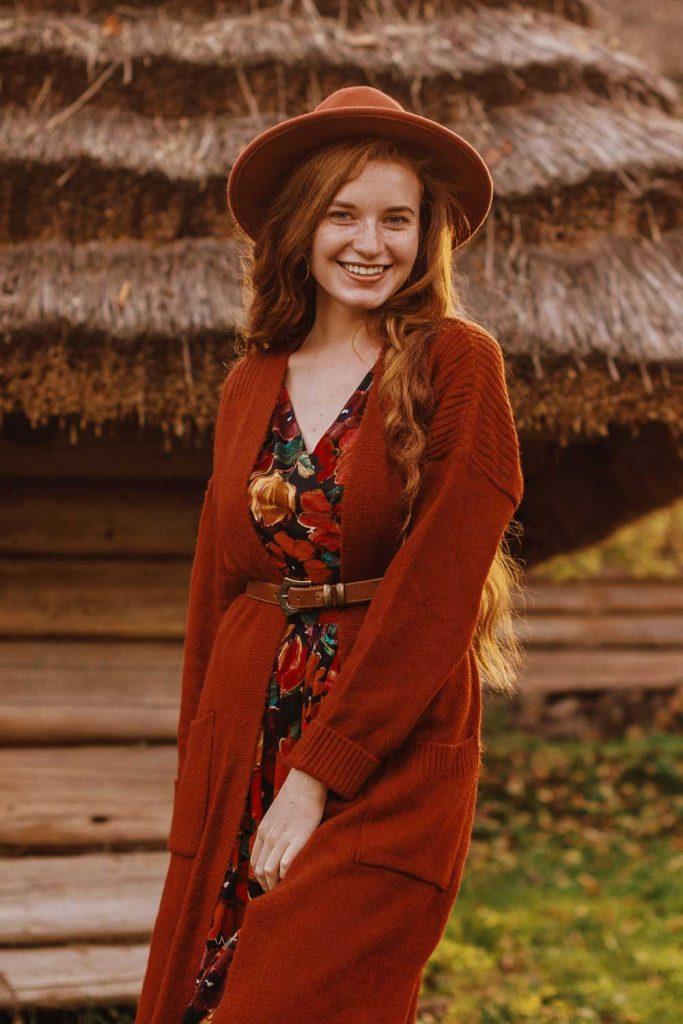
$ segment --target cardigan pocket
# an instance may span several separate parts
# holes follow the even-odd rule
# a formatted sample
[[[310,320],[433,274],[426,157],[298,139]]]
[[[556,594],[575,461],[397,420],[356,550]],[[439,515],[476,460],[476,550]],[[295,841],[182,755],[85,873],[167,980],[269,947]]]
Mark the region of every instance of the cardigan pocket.
[[[198,850],[207,815],[214,718],[214,710],[192,720],[189,729],[182,774],[175,782],[175,794],[172,819],[166,847],[169,852],[193,858]]]
[[[480,763],[480,741],[477,733],[458,743],[449,744],[432,741],[416,741],[388,756],[371,792],[356,840],[355,862],[385,868],[418,878],[443,890],[447,889],[457,874],[461,875],[470,840]]]

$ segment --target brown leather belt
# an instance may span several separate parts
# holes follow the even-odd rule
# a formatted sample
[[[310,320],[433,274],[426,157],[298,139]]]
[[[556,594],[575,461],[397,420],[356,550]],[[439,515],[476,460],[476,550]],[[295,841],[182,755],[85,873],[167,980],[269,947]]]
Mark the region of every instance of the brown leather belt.
[[[286,615],[304,609],[338,607],[370,600],[380,582],[382,577],[347,582],[318,584],[285,576],[281,584],[265,581],[251,580],[247,582],[246,592],[258,600],[279,604]]]

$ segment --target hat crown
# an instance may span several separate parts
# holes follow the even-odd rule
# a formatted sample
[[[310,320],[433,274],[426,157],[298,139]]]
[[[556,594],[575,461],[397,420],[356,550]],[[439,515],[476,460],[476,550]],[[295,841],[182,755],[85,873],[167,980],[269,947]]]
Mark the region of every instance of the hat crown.
[[[488,215],[493,197],[493,180],[482,156],[469,142],[445,125],[408,110],[388,93],[369,85],[356,85],[338,89],[327,96],[312,110],[286,119],[263,130],[242,149],[232,166],[227,183],[228,206],[233,219],[253,241],[260,236],[267,205],[285,178],[299,162],[320,147],[335,142],[365,138],[386,138],[412,146],[429,154],[437,172],[456,184],[465,219],[461,233],[452,232],[452,244],[457,247],[473,236]]]
[[[330,109],[354,107],[373,107],[381,109],[390,109],[404,111],[404,107],[392,97],[380,90],[369,86],[352,86],[338,89],[328,96],[315,107],[315,111],[321,111]]]

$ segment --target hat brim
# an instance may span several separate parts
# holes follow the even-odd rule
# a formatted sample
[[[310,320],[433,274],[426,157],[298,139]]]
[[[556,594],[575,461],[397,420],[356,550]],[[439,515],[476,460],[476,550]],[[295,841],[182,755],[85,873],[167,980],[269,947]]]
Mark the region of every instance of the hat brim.
[[[227,183],[227,199],[230,212],[235,220],[253,240],[256,236],[262,214],[274,190],[290,168],[310,152],[325,144],[355,136],[383,136],[413,145],[431,154],[436,170],[456,185],[456,194],[470,223],[469,231],[457,240],[457,246],[473,237],[488,215],[493,200],[493,183],[488,167],[476,149],[457,133],[434,121],[407,111],[354,106],[305,113],[282,122],[262,132],[249,143],[233,164]]]

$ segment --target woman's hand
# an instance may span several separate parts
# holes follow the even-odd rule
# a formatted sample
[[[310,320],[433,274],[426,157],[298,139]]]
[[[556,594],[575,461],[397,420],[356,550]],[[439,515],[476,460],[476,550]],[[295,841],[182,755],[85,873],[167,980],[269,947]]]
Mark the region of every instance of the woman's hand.
[[[256,878],[264,890],[271,890],[284,878],[291,863],[319,824],[323,814],[327,792],[327,787],[317,779],[298,769],[290,768],[286,778],[279,791],[262,820],[257,830],[250,858]]]

